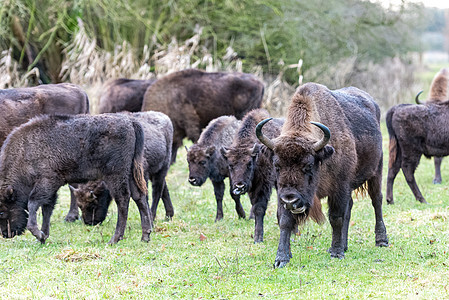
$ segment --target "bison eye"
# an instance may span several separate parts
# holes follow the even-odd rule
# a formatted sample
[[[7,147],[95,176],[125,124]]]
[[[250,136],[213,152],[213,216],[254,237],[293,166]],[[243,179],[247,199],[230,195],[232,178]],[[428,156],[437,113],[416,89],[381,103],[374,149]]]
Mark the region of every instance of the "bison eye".
[[[203,166],[206,164],[206,161],[200,161],[199,164]]]

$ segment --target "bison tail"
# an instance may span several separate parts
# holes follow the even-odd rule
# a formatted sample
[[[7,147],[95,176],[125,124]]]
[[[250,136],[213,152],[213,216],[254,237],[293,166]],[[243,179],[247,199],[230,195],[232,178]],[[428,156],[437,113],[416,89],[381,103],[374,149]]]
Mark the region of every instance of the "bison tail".
[[[144,176],[143,163],[144,141],[144,134],[143,130],[141,126],[137,121],[132,121],[133,125],[136,139],[135,143],[135,147],[133,161],[133,177],[136,184],[140,191],[146,195],[148,193],[147,186]]]
[[[389,168],[392,168],[396,161],[399,156],[400,149],[398,145],[397,139],[392,123],[392,119],[395,109],[395,107],[393,107],[387,112],[386,117],[386,124],[389,136]]]

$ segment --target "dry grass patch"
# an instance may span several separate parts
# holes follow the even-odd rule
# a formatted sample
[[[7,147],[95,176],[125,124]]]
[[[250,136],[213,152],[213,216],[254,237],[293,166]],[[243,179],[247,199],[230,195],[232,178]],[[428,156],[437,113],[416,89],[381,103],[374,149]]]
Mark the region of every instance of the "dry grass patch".
[[[78,251],[72,248],[65,248],[58,254],[54,257],[57,259],[68,262],[83,262],[89,260],[98,259],[102,259],[102,258],[98,253],[94,253],[84,252]]]

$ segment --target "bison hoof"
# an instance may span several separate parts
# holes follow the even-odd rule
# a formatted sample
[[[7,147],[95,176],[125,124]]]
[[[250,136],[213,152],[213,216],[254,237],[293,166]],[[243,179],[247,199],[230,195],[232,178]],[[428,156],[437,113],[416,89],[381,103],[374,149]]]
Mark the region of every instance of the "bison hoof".
[[[345,255],[343,251],[335,251],[331,249],[329,252],[330,252],[331,259],[332,258],[336,258],[341,259],[345,258]]]
[[[379,247],[388,247],[390,246],[388,242],[388,240],[384,240],[380,241],[376,241],[376,246]]]
[[[419,201],[419,202],[423,204],[428,204],[426,200],[423,198],[417,200]]]
[[[274,265],[273,263],[273,268],[282,268],[286,266],[289,262],[289,260],[281,259],[276,259]]]
[[[68,222],[74,222],[79,219],[79,216],[77,215],[68,215],[65,217],[65,221]]]
[[[166,221],[172,221],[172,219],[173,215],[169,216],[171,215],[166,215],[165,220]]]
[[[41,244],[45,244],[46,238],[47,240],[47,235],[45,235],[41,230],[38,237],[37,235],[37,238]]]
[[[387,204],[392,205],[394,204],[394,200],[393,199],[389,199],[387,198],[386,200]]]
[[[150,234],[145,233],[145,234],[142,235],[141,241],[145,242],[149,242],[150,240]]]

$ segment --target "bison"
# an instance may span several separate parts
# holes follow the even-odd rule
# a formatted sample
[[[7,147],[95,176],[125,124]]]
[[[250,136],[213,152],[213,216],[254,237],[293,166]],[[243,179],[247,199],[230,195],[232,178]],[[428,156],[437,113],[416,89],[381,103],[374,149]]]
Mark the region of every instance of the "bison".
[[[449,155],[449,127],[445,125],[449,119],[449,100],[441,102],[428,103],[424,105],[400,104],[389,109],[386,115],[386,123],[389,136],[389,159],[386,198],[388,204],[394,204],[393,193],[393,186],[396,176],[401,168],[407,182],[413,193],[416,200],[422,203],[427,203],[419,189],[415,179],[414,174],[422,155],[426,157],[441,157]]]
[[[162,113],[150,111],[124,114],[139,122],[143,129],[145,138],[144,144],[143,165],[144,176],[146,183],[151,179],[152,187],[152,200],[151,211],[153,219],[155,218],[159,199],[162,198],[164,205],[167,219],[171,219],[174,215],[174,211],[165,179],[170,165],[173,128],[170,119]],[[112,197],[107,186],[103,180],[81,184],[77,187],[69,186],[75,196],[76,203],[81,210],[84,223],[88,225],[95,225],[104,221],[106,217],[109,204],[111,203]]]
[[[248,193],[252,206],[250,216],[255,218],[255,227],[254,242],[257,243],[263,242],[263,221],[272,189],[275,184],[274,171],[272,167],[272,153],[260,144],[257,139],[255,133],[256,124],[264,119],[269,117],[269,113],[264,109],[256,109],[247,113],[243,119],[237,134],[234,138],[233,143],[228,147],[221,148],[222,155],[226,160],[228,165],[231,184],[231,193],[238,196]],[[283,119],[275,119],[267,128],[267,135],[271,138],[278,136],[283,123]]]
[[[143,173],[144,132],[139,122],[122,115],[100,115],[96,116],[84,115],[47,115],[34,118],[13,130],[4,143],[0,155],[0,226],[3,237],[9,238],[22,234],[26,227],[42,244],[48,239],[50,227],[50,218],[57,199],[57,190],[67,183],[83,183],[99,179],[104,180],[117,204],[118,210],[118,218],[115,232],[109,243],[115,243],[123,238],[126,225],[130,194],[137,205],[141,216],[142,234],[142,241],[148,241],[152,230],[152,219],[146,195],[147,191]],[[42,228],[38,229],[36,213],[40,206],[42,210]]]
[[[228,163],[220,152],[221,147],[227,146],[231,144],[241,122],[233,116],[223,116],[212,120],[209,124],[203,131],[197,143],[191,146],[187,151],[187,159],[189,167],[189,183],[195,186],[201,186],[209,177],[213,185],[217,206],[217,211],[215,221],[221,220],[223,216],[222,202],[225,188],[224,179],[229,177]],[[245,218],[245,212],[240,201],[240,196],[231,192],[231,196],[235,202],[235,206],[237,213],[240,218]],[[230,183],[232,189],[232,181]]]
[[[99,104],[98,113],[112,113],[124,111],[135,112],[141,111],[144,95],[148,87],[156,81],[155,79],[145,80],[138,80],[119,78],[106,83],[99,99]]]
[[[59,84],[46,84],[33,87],[0,90],[0,147],[9,133],[16,127],[26,122],[33,117],[44,114],[89,114],[89,102],[87,94],[77,85],[65,83]],[[75,221],[78,217],[78,211],[77,207],[72,205],[69,212],[66,217],[66,221]]]
[[[202,129],[206,127],[211,120],[223,115],[233,115],[240,120],[249,110],[260,107],[264,90],[264,84],[251,74],[218,72],[211,73],[195,69],[189,69],[170,74],[158,80],[148,88],[144,96],[142,111],[150,110],[163,112],[169,116],[173,124],[174,132],[172,154],[172,163],[175,162],[177,150],[182,144],[184,137],[188,138],[195,143],[200,136]]]
[[[310,214],[315,202],[324,197],[328,197],[328,209],[329,220],[332,227],[332,243],[329,250],[331,257],[344,258],[344,253],[348,247],[348,228],[353,203],[352,190],[365,189],[371,198],[375,213],[375,238],[376,246],[389,246],[382,214],[382,195],[381,191],[382,171],[382,138],[380,128],[380,109],[370,95],[365,92],[353,87],[344,88],[330,91],[326,86],[315,83],[308,83],[299,87],[292,98],[280,136],[272,140],[262,133],[262,128],[270,119],[265,120],[258,124],[256,131],[260,141],[273,151],[273,161],[278,189],[278,211],[280,231],[280,238],[274,268],[286,266],[292,256],[289,237],[295,225],[304,222]]]
[[[447,91],[449,83],[449,68],[443,68],[435,75],[432,81],[430,88],[430,94],[428,99],[424,102],[419,100],[419,95],[424,91],[420,91],[415,98],[416,103],[419,104],[439,103],[448,100],[448,96]],[[434,157],[435,175],[433,181],[434,184],[441,184],[442,180],[441,175],[441,169],[442,157]]]

